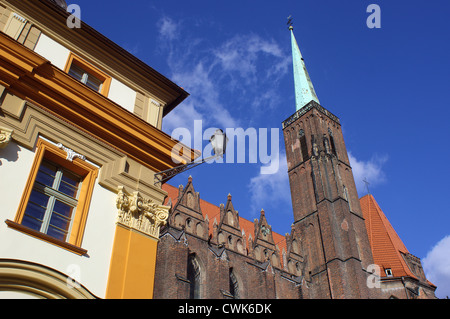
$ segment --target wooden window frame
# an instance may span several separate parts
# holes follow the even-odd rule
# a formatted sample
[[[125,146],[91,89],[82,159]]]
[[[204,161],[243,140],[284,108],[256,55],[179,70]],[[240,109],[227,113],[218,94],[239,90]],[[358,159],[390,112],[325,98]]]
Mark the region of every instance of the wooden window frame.
[[[73,63],[74,64],[101,81],[102,83],[101,89],[97,92],[107,97],[108,96],[112,78],[106,74],[71,52],[69,55],[64,71],[68,74]]]
[[[31,171],[28,178],[14,221],[9,220],[5,221],[8,226],[24,233],[51,243],[81,255],[85,255],[87,251],[81,247],[90,204],[96,179],[98,175],[98,168],[81,159],[75,158],[72,162],[66,159],[67,153],[55,145],[42,139],[39,139],[36,148],[36,152]],[[21,224],[31,195],[40,166],[44,158],[59,165],[68,170],[82,177],[82,183],[79,190],[78,203],[72,218],[72,224],[70,233],[68,233],[68,241],[62,241],[46,234],[27,227]]]
[[[33,187],[32,194],[35,190],[40,196],[44,195],[46,199],[45,204],[45,209],[39,227],[41,232],[48,234],[50,229],[58,232],[58,227],[52,223],[54,216],[60,220],[66,222],[66,229],[59,228],[59,231],[65,232],[65,239],[62,241],[67,241],[68,237],[67,237],[71,232],[71,228],[73,220],[72,216],[75,211],[78,204],[78,195],[82,185],[82,180],[83,178],[66,169],[66,168],[50,161],[44,156],[40,168],[45,164],[52,166],[55,169],[51,184],[43,184],[43,181],[39,181],[39,171]],[[60,185],[64,186],[63,178],[68,173],[74,176],[78,181],[77,185],[71,190],[75,193],[70,195],[60,189]],[[65,214],[60,214],[60,210],[54,210],[58,203],[73,208],[69,216],[65,216]],[[22,220],[22,225],[26,216],[31,217],[28,221],[29,222],[35,219],[36,217],[27,213],[28,207]],[[39,206],[44,210],[43,202],[34,201],[33,203]],[[28,205],[29,206],[32,201],[30,198]],[[46,176],[45,172],[42,177]]]

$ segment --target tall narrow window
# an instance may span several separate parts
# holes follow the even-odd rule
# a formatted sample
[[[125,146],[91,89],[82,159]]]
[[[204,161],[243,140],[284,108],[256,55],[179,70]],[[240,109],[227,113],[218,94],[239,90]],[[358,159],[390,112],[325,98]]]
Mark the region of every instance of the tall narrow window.
[[[314,135],[311,135],[312,154],[312,155],[317,157],[319,154],[319,149]]]
[[[330,143],[331,149],[332,154],[337,155],[336,149],[333,136],[331,129],[329,128],[328,130],[330,139]]]
[[[329,154],[330,152],[330,148],[329,141],[325,134],[324,133],[323,142],[324,148],[326,153]]]
[[[299,133],[300,145],[300,149],[302,157],[302,161],[306,161],[308,158],[308,152],[307,147],[305,134],[303,130],[300,130]]]
[[[234,272],[233,268],[230,268],[229,273],[229,291],[231,295],[232,295],[234,299],[238,299],[240,298],[239,293],[239,286],[238,281],[234,273]]]
[[[351,204],[349,196],[348,191],[345,185],[343,187],[344,198],[347,202],[349,207],[349,210],[352,211]]]
[[[195,256],[195,254],[190,254],[188,258],[187,277],[190,283],[189,292],[189,298],[192,299],[200,299],[200,268],[197,260]]]

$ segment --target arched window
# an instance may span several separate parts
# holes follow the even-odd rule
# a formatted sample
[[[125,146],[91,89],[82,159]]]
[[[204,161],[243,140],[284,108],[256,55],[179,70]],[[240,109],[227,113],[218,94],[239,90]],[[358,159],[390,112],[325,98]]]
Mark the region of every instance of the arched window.
[[[279,259],[278,257],[274,252],[271,257],[271,262],[272,266],[279,267]]]
[[[187,277],[190,283],[189,294],[189,298],[192,299],[199,299],[201,298],[200,293],[200,286],[201,272],[199,264],[195,255],[196,254],[190,254],[188,258]]]
[[[329,154],[331,152],[330,149],[330,144],[328,139],[324,133],[323,139],[323,143],[324,147],[326,153]]]
[[[184,223],[182,216],[179,213],[175,215],[174,219],[174,223],[175,227],[182,228],[182,226]]]
[[[221,245],[225,244],[225,235],[221,232],[219,232],[218,235],[218,244]]]
[[[292,248],[292,252],[297,253],[295,254],[299,254],[299,248],[297,240],[294,239],[292,242],[291,246]]]
[[[233,268],[230,268],[229,273],[229,287],[230,285],[229,291],[231,295],[232,295],[234,299],[238,299],[240,298],[239,289],[239,284],[237,279],[234,273]]]
[[[227,217],[228,223],[230,226],[234,226],[235,223],[233,222],[235,221],[234,218],[233,213],[230,211],[227,212]]]
[[[244,247],[241,240],[239,238],[236,243],[237,251],[240,253],[244,253]]]
[[[193,192],[188,192],[187,195],[187,206],[190,208],[194,208],[194,197],[192,193]]]

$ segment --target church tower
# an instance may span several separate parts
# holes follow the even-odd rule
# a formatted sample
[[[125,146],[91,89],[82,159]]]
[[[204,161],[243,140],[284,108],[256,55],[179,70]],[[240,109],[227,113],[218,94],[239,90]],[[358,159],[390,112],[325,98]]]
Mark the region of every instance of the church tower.
[[[296,105],[296,112],[282,123],[283,128],[294,217],[293,229],[300,242],[305,262],[304,276],[308,282],[307,287],[310,298],[377,298],[377,288],[369,288],[368,281],[372,279],[369,265],[373,264],[373,259],[357,192],[342,132],[339,118],[320,105],[293,32],[294,27],[290,26],[293,59]]]

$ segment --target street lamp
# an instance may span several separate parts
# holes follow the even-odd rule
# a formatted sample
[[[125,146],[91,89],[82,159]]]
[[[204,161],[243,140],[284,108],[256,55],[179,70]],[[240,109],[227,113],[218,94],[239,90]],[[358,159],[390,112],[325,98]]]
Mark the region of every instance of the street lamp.
[[[210,142],[213,148],[214,155],[203,159],[199,161],[193,161],[189,163],[185,164],[166,170],[159,172],[155,174],[155,180],[154,185],[164,182],[178,174],[197,166],[215,158],[222,157],[225,153],[228,140],[225,133],[221,129],[217,129],[210,139]]]

